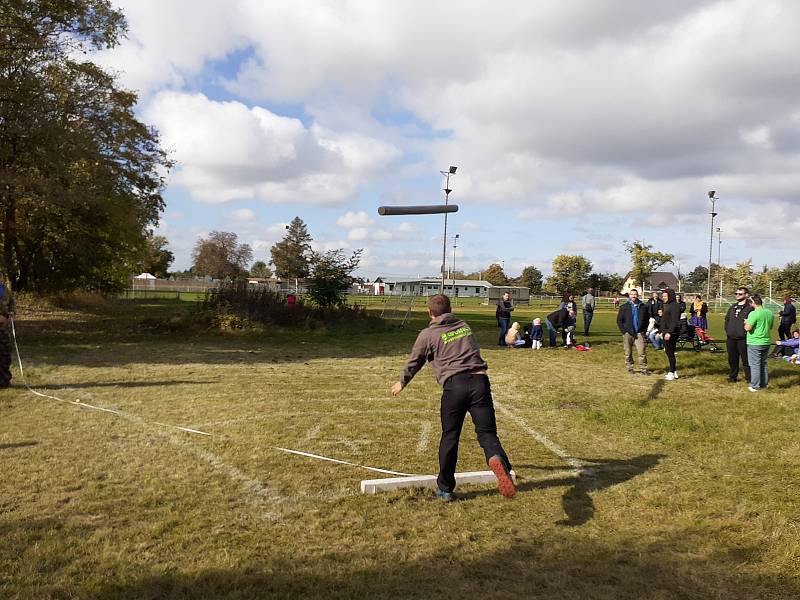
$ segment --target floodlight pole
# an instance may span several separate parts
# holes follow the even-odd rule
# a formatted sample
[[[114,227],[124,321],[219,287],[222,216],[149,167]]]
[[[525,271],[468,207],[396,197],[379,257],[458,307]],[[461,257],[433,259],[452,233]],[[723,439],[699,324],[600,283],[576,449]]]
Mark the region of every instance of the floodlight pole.
[[[443,243],[442,258],[441,271],[440,294],[444,294],[444,289],[446,265],[446,247],[447,227],[448,213],[445,211],[444,224]],[[446,177],[446,181],[444,190],[445,194],[445,206],[448,206],[449,195],[452,191],[449,185],[449,178],[456,173],[456,167],[450,166],[447,171],[440,171],[440,173]]]
[[[723,273],[721,267],[721,228],[717,227],[716,231],[718,238],[718,268],[720,271],[720,284],[719,297],[721,302],[723,291]]]
[[[453,252],[452,269],[453,292],[453,296],[456,297],[456,253],[457,245],[459,237],[459,233],[454,236]]]
[[[710,241],[709,248],[708,271],[707,278],[707,292],[706,297],[710,299],[710,293],[711,271],[713,248],[714,226],[714,218],[719,214],[715,212],[715,202],[717,198],[715,191],[709,191],[708,196],[711,201],[712,205],[710,214],[711,216]]]

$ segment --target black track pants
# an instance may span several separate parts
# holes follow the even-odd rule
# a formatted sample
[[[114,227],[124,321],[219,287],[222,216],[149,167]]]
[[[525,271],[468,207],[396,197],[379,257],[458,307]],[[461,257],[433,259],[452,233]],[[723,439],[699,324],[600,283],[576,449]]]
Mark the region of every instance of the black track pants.
[[[751,376],[751,372],[748,359],[747,350],[746,339],[732,339],[728,338],[726,341],[726,347],[728,355],[729,367],[729,380],[734,381],[738,379],[739,371],[739,362],[741,360],[745,375],[745,381],[750,382]]]
[[[468,373],[462,373],[450,377],[444,382],[441,404],[441,417],[442,433],[439,449],[439,462],[440,470],[437,481],[439,489],[451,493],[455,487],[455,473],[458,454],[459,439],[466,414],[470,413],[479,443],[483,450],[487,460],[497,454],[504,460],[507,470],[512,468],[497,436],[496,421],[488,376]]]

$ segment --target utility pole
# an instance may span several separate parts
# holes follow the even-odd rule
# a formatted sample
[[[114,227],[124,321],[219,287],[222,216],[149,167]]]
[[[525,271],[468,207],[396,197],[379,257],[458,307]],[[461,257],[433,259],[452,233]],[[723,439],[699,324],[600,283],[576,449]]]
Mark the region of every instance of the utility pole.
[[[446,248],[447,228],[448,212],[444,211],[444,223],[443,244],[442,257],[441,274],[440,293],[444,295],[444,287],[446,268]],[[445,187],[443,191],[445,192],[445,207],[448,205],[449,195],[452,191],[449,184],[450,176],[456,174],[457,166],[450,166],[447,171],[440,171],[440,173],[446,177]]]
[[[723,274],[721,262],[721,227],[716,229],[718,237],[718,266],[720,278],[719,298],[721,303],[723,292]]]
[[[708,270],[707,279],[707,292],[706,297],[709,298],[710,296],[711,271],[713,247],[714,227],[714,218],[719,214],[715,212],[715,203],[718,198],[714,190],[708,192],[708,196],[712,204],[710,213],[711,217],[710,239],[709,248]]]
[[[459,233],[454,236],[453,250],[452,269],[453,295],[454,297],[457,296],[456,287],[456,253],[457,245],[459,238]]]

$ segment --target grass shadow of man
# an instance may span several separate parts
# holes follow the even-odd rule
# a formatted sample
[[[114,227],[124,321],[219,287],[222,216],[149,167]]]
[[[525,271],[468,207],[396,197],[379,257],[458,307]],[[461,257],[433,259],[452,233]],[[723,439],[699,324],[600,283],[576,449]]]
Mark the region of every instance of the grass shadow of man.
[[[521,482],[518,487],[520,491],[554,487],[569,486],[568,490],[562,495],[562,505],[567,518],[556,522],[560,526],[572,527],[582,525],[592,519],[595,513],[595,506],[590,494],[626,482],[658,465],[664,455],[656,454],[647,454],[627,459],[580,459],[585,466],[574,475],[568,477],[532,482]],[[530,467],[554,470],[554,467]]]

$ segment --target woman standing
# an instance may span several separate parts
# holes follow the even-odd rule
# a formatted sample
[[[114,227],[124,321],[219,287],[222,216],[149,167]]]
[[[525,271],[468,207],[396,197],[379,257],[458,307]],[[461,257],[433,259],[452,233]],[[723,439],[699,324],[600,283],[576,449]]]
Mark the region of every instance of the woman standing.
[[[707,317],[708,307],[707,303],[702,300],[702,296],[698,293],[692,305],[692,325],[702,328],[704,330],[708,330]]]
[[[662,293],[663,308],[662,306],[662,316],[660,324],[660,330],[663,336],[665,353],[668,359],[669,364],[665,379],[669,381],[678,379],[675,354],[680,327],[680,313],[674,290],[668,289]]]

